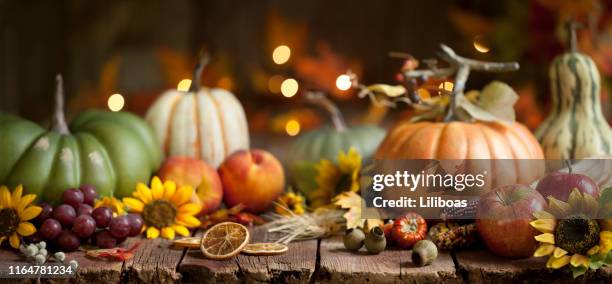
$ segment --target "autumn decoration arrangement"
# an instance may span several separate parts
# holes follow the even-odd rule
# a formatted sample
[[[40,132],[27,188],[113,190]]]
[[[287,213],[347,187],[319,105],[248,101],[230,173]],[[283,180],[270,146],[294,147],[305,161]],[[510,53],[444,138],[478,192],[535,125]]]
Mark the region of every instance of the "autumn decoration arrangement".
[[[54,116],[49,130],[21,118],[0,113],[0,157],[0,244],[18,250],[31,262],[65,261],[65,252],[83,250],[91,258],[122,261],[131,258],[146,239],[164,238],[175,247],[199,249],[205,257],[215,260],[230,259],[240,253],[264,257],[288,252],[290,242],[341,236],[344,252],[359,257],[391,250],[410,250],[414,266],[432,265],[440,251],[464,250],[480,246],[506,259],[546,257],[546,269],[569,269],[575,278],[612,263],[612,189],[601,182],[611,173],[600,170],[597,178],[573,171],[572,159],[612,156],[612,131],[601,113],[599,73],[591,59],[574,48],[553,60],[550,71],[553,106],[551,114],[534,135],[515,119],[513,106],[519,97],[509,85],[495,80],[480,90],[464,90],[471,71],[498,72],[518,70],[518,63],[478,61],[458,55],[449,47],[442,44],[438,60],[421,60],[400,52],[392,55],[405,59],[395,85],[381,84],[364,85],[349,71],[352,87],[377,106],[394,107],[401,103],[409,105],[414,115],[398,120],[388,131],[376,125],[347,125],[336,105],[321,92],[304,91],[299,94],[328,113],[332,124],[302,134],[292,142],[285,166],[269,151],[249,148],[249,134],[244,110],[236,97],[226,90],[200,87],[200,77],[210,57],[202,55],[188,90],[166,90],[153,104],[143,119],[127,112],[85,111],[68,123],[64,117],[62,77],[57,77]],[[452,217],[460,212],[446,212],[437,219],[427,219],[413,211],[385,220],[378,212],[367,207],[360,188],[371,180],[368,170],[374,159],[491,160],[485,169],[494,174],[504,160],[518,161],[504,168],[504,175],[494,175],[475,201],[463,210],[473,212],[473,218],[459,220]],[[267,243],[252,242],[251,228],[260,224],[270,237]],[[559,160],[557,167],[548,171],[544,158]],[[453,87],[435,88],[439,82],[451,82]],[[143,238],[127,245],[125,239],[132,237]]]

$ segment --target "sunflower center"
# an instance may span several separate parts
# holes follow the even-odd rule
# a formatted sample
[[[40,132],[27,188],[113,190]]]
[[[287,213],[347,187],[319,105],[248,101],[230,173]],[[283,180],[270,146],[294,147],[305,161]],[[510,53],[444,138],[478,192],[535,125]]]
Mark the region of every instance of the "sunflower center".
[[[588,250],[599,243],[599,238],[600,228],[596,220],[592,220],[582,215],[575,215],[562,220],[560,220],[555,231],[555,242],[557,246],[571,253],[586,254]]]
[[[16,231],[18,226],[20,222],[19,217],[15,210],[10,208],[5,208],[0,210],[0,236],[9,236]]]
[[[145,223],[149,226],[160,228],[168,227],[174,223],[177,211],[174,205],[169,202],[165,200],[156,200],[144,206],[142,217]]]

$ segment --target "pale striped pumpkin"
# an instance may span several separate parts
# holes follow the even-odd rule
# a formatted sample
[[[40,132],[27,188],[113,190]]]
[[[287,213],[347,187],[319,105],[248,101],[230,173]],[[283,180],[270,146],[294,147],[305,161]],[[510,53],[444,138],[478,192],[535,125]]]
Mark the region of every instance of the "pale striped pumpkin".
[[[600,103],[600,94],[601,88],[599,72],[591,58],[578,52],[568,52],[554,59],[549,71],[552,94],[552,109],[549,115],[535,133],[543,148],[546,159],[575,159],[608,155],[612,154],[612,131],[603,115]]]
[[[147,122],[152,126],[166,156],[187,156],[201,159],[217,168],[226,157],[237,150],[249,148],[249,137],[246,117],[242,105],[234,95],[227,90],[216,88],[200,88],[200,78],[205,62],[201,62],[196,68],[194,79],[188,91],[168,90],[150,107],[145,117]]]

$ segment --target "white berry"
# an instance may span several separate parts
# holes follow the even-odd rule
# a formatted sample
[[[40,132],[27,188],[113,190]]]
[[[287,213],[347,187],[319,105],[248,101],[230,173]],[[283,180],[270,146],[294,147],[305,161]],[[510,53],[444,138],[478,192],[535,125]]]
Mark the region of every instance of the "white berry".
[[[45,257],[39,254],[34,257],[36,264],[40,265],[45,263],[46,259]]]
[[[54,256],[58,261],[63,262],[64,262],[65,258],[65,254],[62,252],[56,252],[54,255]]]

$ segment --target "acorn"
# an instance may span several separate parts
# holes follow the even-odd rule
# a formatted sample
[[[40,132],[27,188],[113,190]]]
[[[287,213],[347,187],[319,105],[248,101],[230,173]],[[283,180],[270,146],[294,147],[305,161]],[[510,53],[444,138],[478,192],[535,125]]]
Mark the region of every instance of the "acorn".
[[[412,250],[412,261],[414,265],[419,266],[426,266],[431,264],[437,258],[438,254],[438,250],[436,246],[432,241],[428,240],[419,240],[414,246]]]
[[[347,230],[343,238],[343,242],[346,249],[356,251],[360,249],[363,245],[365,237],[365,233],[359,228],[353,228]]]
[[[367,251],[373,254],[377,254],[383,251],[386,247],[386,240],[384,232],[381,227],[376,227],[372,228],[365,238],[364,243]]]

